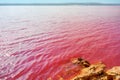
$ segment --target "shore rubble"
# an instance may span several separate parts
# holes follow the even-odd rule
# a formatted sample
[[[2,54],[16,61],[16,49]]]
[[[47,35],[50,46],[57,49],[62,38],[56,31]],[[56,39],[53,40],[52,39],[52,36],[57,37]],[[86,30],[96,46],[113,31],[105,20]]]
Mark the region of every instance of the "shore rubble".
[[[72,80],[120,80],[120,66],[116,66],[111,69],[107,70],[106,69],[105,63],[104,65],[102,62],[101,62],[93,64],[91,64],[87,61],[81,58],[76,58],[72,60],[72,63],[75,64],[80,65],[82,68],[79,73],[80,74],[78,74],[71,79]]]

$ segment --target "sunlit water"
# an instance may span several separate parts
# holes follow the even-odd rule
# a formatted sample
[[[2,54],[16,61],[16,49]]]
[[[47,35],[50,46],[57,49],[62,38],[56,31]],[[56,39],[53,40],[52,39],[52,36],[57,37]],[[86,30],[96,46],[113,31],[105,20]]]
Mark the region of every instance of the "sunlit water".
[[[60,77],[64,78],[65,80],[69,80],[70,76],[72,76],[77,72],[79,71],[78,67],[73,65],[72,66],[71,59],[76,57],[80,57],[84,58],[92,63],[99,61],[101,61],[106,64],[108,68],[112,67],[113,66],[120,66],[120,6],[0,6],[0,80],[51,80],[51,79],[55,80],[59,80]]]

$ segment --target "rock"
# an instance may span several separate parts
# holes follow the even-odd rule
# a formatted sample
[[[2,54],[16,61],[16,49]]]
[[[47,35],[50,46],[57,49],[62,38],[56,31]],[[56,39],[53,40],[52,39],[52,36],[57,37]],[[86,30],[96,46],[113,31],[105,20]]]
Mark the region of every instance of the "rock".
[[[105,68],[106,66],[102,63],[101,62],[99,63],[89,65],[91,64],[87,61],[83,59],[79,58],[75,59],[73,61],[74,64],[77,64],[84,67],[82,69],[79,73],[79,74],[72,78],[71,80],[120,80],[120,66],[113,67],[113,68],[106,71]]]
[[[81,58],[74,58],[73,60],[72,58],[72,63],[77,64],[83,67],[89,67],[90,65],[91,64],[87,61]]]
[[[120,80],[120,67],[118,66],[114,67],[113,68],[108,70],[106,73],[114,78],[112,79],[114,80]]]
[[[104,69],[107,67],[101,62],[95,64],[91,64],[87,61],[81,58],[74,58],[73,60],[72,58],[72,63],[75,64],[76,64],[82,67],[82,69],[80,69],[79,73],[73,77],[72,75],[72,79],[70,76],[71,79],[68,80],[120,80],[120,66],[113,67],[113,68],[108,70]],[[58,76],[59,78],[59,80],[63,80],[65,79],[60,76]],[[47,80],[52,80],[52,78],[48,78]]]
[[[90,80],[88,79],[93,80],[97,80],[95,78],[100,75],[104,73],[104,71],[105,65],[101,63],[97,63],[99,64],[93,64],[88,67],[82,69],[80,73],[81,74],[79,74],[74,78],[70,80]]]

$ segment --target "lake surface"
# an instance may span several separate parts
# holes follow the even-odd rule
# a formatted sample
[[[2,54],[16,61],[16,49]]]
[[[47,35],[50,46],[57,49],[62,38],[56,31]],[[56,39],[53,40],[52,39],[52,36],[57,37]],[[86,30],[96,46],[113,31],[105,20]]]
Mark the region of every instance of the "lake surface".
[[[71,63],[71,58],[81,57],[93,63],[100,61],[101,61],[106,64],[108,68],[110,68],[114,66],[120,66],[120,6],[0,6],[0,80],[57,80],[62,79],[69,80],[71,75],[72,76],[79,71],[79,68]]]

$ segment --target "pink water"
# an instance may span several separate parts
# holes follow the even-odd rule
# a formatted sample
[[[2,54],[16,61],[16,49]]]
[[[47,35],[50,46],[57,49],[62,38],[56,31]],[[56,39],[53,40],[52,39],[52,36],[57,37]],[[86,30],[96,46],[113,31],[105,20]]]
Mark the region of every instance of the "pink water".
[[[108,68],[112,67],[113,66],[120,66],[120,14],[120,6],[0,6],[0,80],[51,80],[49,79],[55,80],[59,80],[60,77],[64,78],[65,80],[69,80],[70,76],[74,75],[79,69],[71,63],[71,59],[76,57],[80,57],[84,58],[92,63],[99,61],[101,61],[106,64]]]

